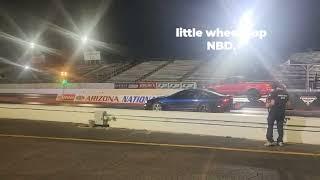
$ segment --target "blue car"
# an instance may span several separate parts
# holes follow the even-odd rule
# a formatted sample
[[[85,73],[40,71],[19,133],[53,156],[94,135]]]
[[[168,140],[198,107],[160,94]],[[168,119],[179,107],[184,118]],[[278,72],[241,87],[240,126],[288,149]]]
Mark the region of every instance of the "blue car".
[[[233,106],[233,100],[232,96],[223,95],[212,91],[200,89],[186,89],[188,90],[183,90],[169,96],[159,97],[146,101],[145,108],[147,110],[152,110],[159,111],[163,110],[186,111],[210,112],[226,112],[231,110]]]

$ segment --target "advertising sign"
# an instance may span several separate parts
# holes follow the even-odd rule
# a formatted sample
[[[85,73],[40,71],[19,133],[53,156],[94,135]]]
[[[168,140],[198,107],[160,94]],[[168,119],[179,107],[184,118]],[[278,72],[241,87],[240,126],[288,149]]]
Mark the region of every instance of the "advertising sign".
[[[58,95],[57,96],[56,101],[74,101],[74,100],[76,96],[75,94],[60,94]]]
[[[156,97],[157,96],[143,95],[78,95],[74,98],[74,102],[81,103],[97,103],[116,104],[143,104],[147,102],[147,101]]]
[[[195,82],[161,82],[157,83],[156,87],[159,89],[188,89],[197,88],[197,86]]]
[[[300,99],[308,106],[314,101],[318,98],[315,96],[301,96]]]
[[[156,83],[150,82],[143,82],[141,83],[115,83],[115,89],[155,89],[156,87]]]

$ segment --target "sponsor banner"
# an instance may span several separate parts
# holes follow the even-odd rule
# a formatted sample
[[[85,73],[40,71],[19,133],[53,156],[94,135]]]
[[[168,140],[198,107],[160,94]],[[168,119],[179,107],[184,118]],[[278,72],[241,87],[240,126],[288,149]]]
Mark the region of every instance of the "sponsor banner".
[[[186,89],[197,88],[197,86],[195,82],[160,82],[156,84],[156,87],[159,89]]]
[[[303,90],[297,91],[291,91],[289,88],[288,92],[289,94],[289,98],[290,106],[292,109],[301,110],[311,110],[309,111],[316,110],[320,110],[320,92],[316,91],[307,91]]]
[[[156,83],[150,82],[144,82],[142,83],[115,83],[115,89],[155,89],[156,87]]]
[[[185,83],[181,83],[181,88],[184,89],[192,89],[197,88],[197,84],[194,82],[183,82]]]
[[[308,106],[314,101],[318,98],[315,96],[301,96],[300,99]]]
[[[115,83],[115,89],[184,89],[197,88],[197,84],[194,82],[160,82],[156,83],[150,82],[144,82],[140,83]]]
[[[143,104],[147,102],[147,101],[151,99],[156,98],[156,96],[122,96],[122,103],[130,104],[134,103],[132,104]]]
[[[75,94],[64,94],[60,95],[57,95],[56,101],[74,101],[76,96]]]
[[[181,83],[168,83],[168,88],[171,89],[181,89]]]
[[[130,85],[129,83],[127,88],[130,89],[139,89],[139,84],[137,83],[130,83]]]
[[[143,104],[147,102],[147,101],[156,97],[157,96],[153,96],[135,95],[77,95],[74,101],[78,103],[97,103],[116,104]]]
[[[120,103],[119,97],[118,96],[102,95],[77,95],[75,98],[75,102],[84,103],[109,103],[107,104],[112,103]]]
[[[157,82],[157,89],[168,89],[168,83],[163,82],[159,82],[158,84]]]
[[[128,89],[129,84],[127,83],[115,83],[114,86],[115,89]]]
[[[142,105],[148,100],[161,96],[165,96],[170,95],[177,92],[182,89],[101,89],[99,90],[91,91],[87,90],[83,91],[78,91],[74,93],[66,92],[63,94],[58,94],[56,100],[62,102],[60,101],[72,102],[78,104],[125,104]]]
[[[150,82],[145,82],[143,83],[139,83],[139,89],[155,89],[156,87],[156,83]]]

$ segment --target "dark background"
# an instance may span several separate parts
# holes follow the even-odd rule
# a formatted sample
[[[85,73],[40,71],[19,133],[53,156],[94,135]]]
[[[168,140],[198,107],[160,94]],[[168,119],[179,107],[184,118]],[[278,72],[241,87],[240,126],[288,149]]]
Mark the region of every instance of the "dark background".
[[[182,27],[189,28],[194,27],[203,28],[224,28],[233,29],[239,18],[246,10],[253,9],[256,29],[266,29],[269,33],[266,39],[261,41],[252,41],[248,47],[239,54],[239,59],[241,54],[254,59],[262,57],[271,62],[278,62],[286,60],[290,54],[320,48],[319,20],[320,14],[320,1],[314,0],[284,0],[280,1],[274,0],[257,1],[245,0],[140,0],[116,0],[112,1],[92,0],[78,0],[60,1],[30,0],[26,1],[18,0],[0,0],[0,31],[27,41],[34,38],[38,32],[42,32],[38,39],[37,43],[62,51],[65,57],[72,54],[75,50],[78,43],[73,39],[65,37],[44,25],[44,21],[52,23],[70,31],[81,34],[83,30],[92,27],[90,38],[111,44],[120,45],[127,50],[125,55],[135,57],[173,58],[182,59],[207,59],[223,52],[206,50],[206,39],[175,38],[175,27]],[[2,37],[0,41],[0,56],[15,61],[25,52],[25,47]],[[95,26],[91,25],[95,16],[100,13],[100,19]]]

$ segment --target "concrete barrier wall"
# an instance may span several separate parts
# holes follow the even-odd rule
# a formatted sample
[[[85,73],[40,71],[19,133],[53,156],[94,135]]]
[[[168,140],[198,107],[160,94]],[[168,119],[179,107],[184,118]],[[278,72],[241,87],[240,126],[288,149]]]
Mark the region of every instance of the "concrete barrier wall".
[[[252,115],[225,113],[208,113],[186,112],[173,112],[167,111],[159,112],[139,110],[127,110],[115,109],[95,108],[79,107],[57,106],[20,105],[0,104],[0,118],[26,119],[81,123],[88,123],[88,119],[93,119],[95,111],[105,110],[109,113],[117,117],[117,121],[111,122],[111,127],[135,129],[142,129],[154,131],[159,131],[177,133],[184,133],[204,135],[225,136],[240,138],[244,138],[256,140],[265,140],[266,125],[266,115]],[[285,137],[285,141],[295,143],[320,144],[320,140],[318,137],[320,134],[320,118],[298,117],[293,116],[288,122],[286,126]]]
[[[30,84],[0,84],[0,89],[61,89],[62,87],[61,83],[34,83]],[[71,83],[64,89],[114,89],[114,84],[112,83]]]
[[[68,94],[87,95],[169,95],[173,93],[182,90],[180,89],[92,89],[94,88],[88,89],[12,89],[9,88],[5,89],[0,89],[0,93],[8,94],[8,93],[12,94],[16,93],[21,94]]]
[[[40,120],[51,121],[64,122],[83,123],[87,124],[89,119],[93,119],[94,109],[87,108],[80,108],[60,106],[43,106],[37,105],[7,104],[0,104],[0,118],[17,119]]]

